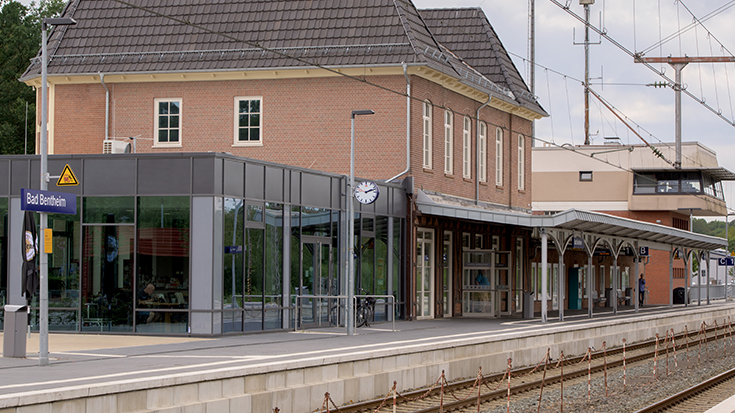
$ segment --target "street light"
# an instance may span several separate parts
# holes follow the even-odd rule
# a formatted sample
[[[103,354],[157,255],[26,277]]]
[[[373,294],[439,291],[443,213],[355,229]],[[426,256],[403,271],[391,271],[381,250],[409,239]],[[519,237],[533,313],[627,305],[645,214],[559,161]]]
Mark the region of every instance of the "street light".
[[[47,67],[48,62],[47,49],[47,26],[75,25],[76,21],[71,18],[45,18],[42,23],[42,85],[41,120],[40,151],[41,157],[40,190],[45,192],[48,188],[48,172],[47,123],[48,119]],[[48,351],[48,265],[44,242],[44,233],[47,226],[47,212],[40,212],[39,252],[40,254],[39,261],[40,292],[39,296],[40,306],[39,325],[39,365],[44,366],[49,364]]]
[[[347,331],[348,335],[354,335],[355,331],[355,320],[354,291],[355,285],[354,262],[354,179],[355,138],[355,117],[363,115],[372,115],[376,112],[372,110],[356,110],[351,112],[351,144],[350,167],[350,176],[349,187],[346,195],[348,199],[347,208],[348,247],[347,254],[348,266],[347,275]]]

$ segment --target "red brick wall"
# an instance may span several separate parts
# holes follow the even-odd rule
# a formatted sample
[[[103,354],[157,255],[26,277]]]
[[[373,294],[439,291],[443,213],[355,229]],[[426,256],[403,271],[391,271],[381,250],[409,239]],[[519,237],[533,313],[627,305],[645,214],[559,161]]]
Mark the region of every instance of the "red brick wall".
[[[648,304],[668,304],[670,300],[669,292],[670,288],[669,281],[670,277],[669,270],[669,252],[665,251],[649,250],[650,257],[648,263],[645,267],[646,288],[648,289]],[[669,211],[600,211],[604,213],[645,222],[656,223],[666,226],[672,227],[674,217],[688,221],[690,216]],[[673,268],[678,269],[682,269],[685,275],[688,271],[683,259],[675,259],[673,263]],[[674,278],[673,283],[673,288],[686,287],[686,278]],[[643,266],[640,266],[640,271],[643,272]]]
[[[376,115],[358,117],[355,123],[356,149],[355,176],[376,179],[387,179],[405,170],[406,100],[404,96],[345,78],[297,79],[108,84],[111,92],[109,135],[113,137],[139,136],[136,152],[228,152],[235,155],[343,174],[349,174],[350,132],[350,115],[352,110],[373,109]],[[424,79],[412,76],[411,171],[417,187],[471,200],[475,199],[476,157],[476,111],[482,104]],[[480,200],[530,210],[531,196],[531,122],[486,106],[479,117],[488,125],[487,148],[487,184],[480,184]],[[101,84],[57,85],[55,97],[55,153],[101,153],[105,119],[105,91]],[[235,96],[263,96],[262,133],[263,146],[247,147],[233,146]],[[155,98],[181,98],[181,148],[153,148]],[[422,168],[422,102],[426,98],[434,104],[433,169],[426,171]],[[444,176],[444,111],[441,107],[450,107],[454,113],[454,175]],[[464,179],[462,175],[462,136],[464,115],[472,117],[472,178]],[[504,129],[504,181],[502,186],[495,186],[495,130],[498,126]],[[525,191],[519,191],[517,183],[517,134],[525,136]],[[370,82],[401,93],[406,91],[404,76],[368,77]]]

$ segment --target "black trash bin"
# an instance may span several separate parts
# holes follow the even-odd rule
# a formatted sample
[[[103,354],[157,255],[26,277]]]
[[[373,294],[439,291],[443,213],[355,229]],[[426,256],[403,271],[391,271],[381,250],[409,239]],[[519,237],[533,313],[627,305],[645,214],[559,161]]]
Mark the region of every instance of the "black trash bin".
[[[676,304],[685,304],[685,300],[686,296],[685,289],[684,287],[678,287],[673,290],[673,303]]]

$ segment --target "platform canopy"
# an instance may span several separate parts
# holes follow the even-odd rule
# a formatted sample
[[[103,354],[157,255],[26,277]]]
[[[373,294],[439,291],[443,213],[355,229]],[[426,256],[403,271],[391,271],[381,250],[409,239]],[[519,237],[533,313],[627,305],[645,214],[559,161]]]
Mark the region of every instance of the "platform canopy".
[[[424,195],[419,197],[416,203],[419,211],[423,214],[498,224],[519,226],[531,228],[557,228],[617,237],[636,239],[642,241],[703,250],[711,250],[727,247],[727,241],[723,238],[708,236],[657,224],[644,222],[601,213],[572,209],[552,215],[535,215],[492,210],[439,203]]]

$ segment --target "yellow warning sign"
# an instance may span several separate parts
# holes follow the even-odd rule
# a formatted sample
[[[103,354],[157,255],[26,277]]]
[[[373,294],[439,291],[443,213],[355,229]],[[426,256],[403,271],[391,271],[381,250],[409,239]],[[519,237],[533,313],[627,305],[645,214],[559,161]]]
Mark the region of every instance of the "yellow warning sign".
[[[58,186],[75,186],[79,185],[79,182],[68,164],[66,164],[56,184]]]
[[[52,254],[53,252],[53,230],[50,228],[44,228],[44,252],[48,254]]]

